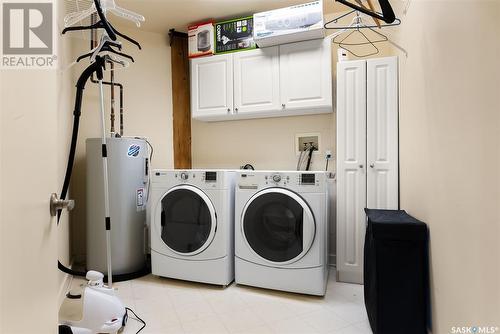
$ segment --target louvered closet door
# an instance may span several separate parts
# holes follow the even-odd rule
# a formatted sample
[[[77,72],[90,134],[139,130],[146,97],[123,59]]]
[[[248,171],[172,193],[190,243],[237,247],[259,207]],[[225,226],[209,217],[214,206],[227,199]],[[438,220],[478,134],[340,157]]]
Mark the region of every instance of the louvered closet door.
[[[367,60],[367,162],[368,166],[367,175],[367,207],[374,209],[398,209],[399,202],[398,165],[398,66],[397,57],[389,57]]]
[[[337,272],[339,280],[356,283],[362,283],[363,249],[366,220],[364,210],[366,203],[366,61],[348,61],[338,63],[337,68]]]

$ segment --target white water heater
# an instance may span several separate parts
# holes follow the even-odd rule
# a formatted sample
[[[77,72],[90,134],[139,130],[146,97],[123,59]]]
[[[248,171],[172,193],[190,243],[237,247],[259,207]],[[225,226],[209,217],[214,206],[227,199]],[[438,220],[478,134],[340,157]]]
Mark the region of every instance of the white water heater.
[[[121,137],[122,138],[107,138],[107,145],[111,230],[111,252],[113,275],[130,274],[141,270],[146,266],[145,247],[146,206],[149,166],[148,148],[146,140],[142,139]],[[106,244],[102,158],[102,149],[101,138],[91,138],[86,140],[86,193],[87,269],[107,273],[106,252]]]

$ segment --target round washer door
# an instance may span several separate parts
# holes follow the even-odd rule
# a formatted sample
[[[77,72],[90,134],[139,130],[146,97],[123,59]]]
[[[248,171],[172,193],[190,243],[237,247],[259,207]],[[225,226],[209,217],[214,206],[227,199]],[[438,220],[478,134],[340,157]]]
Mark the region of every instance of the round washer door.
[[[161,201],[160,232],[161,239],[168,248],[175,253],[185,256],[192,256],[200,253],[208,247],[214,238],[216,229],[216,215],[214,206],[206,194],[198,188],[188,185],[179,185],[169,190],[164,196]]]
[[[304,256],[310,249],[314,239],[316,227],[313,214],[306,202],[297,194],[286,189],[278,188],[269,188],[255,194],[247,203],[243,210],[241,227],[244,238],[253,252],[266,261],[275,264],[282,265],[295,262]]]

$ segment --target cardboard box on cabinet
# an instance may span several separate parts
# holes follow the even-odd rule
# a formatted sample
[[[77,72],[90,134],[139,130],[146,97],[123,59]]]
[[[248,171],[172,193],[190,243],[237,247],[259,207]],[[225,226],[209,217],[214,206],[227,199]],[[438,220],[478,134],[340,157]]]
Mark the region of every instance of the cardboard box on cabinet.
[[[205,21],[205,22],[194,24],[188,27],[188,40],[189,58],[193,58],[210,55],[214,54],[214,21]]]

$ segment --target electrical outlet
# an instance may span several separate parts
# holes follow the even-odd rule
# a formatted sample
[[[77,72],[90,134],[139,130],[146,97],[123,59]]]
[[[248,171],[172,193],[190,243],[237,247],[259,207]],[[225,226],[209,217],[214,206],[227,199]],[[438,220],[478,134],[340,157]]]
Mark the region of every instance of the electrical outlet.
[[[315,149],[314,151],[316,152],[320,151],[320,134],[318,133],[307,133],[303,134],[297,134],[296,136],[295,143],[296,153],[300,155],[300,152],[304,150],[305,147],[308,148],[312,145],[313,145]]]

